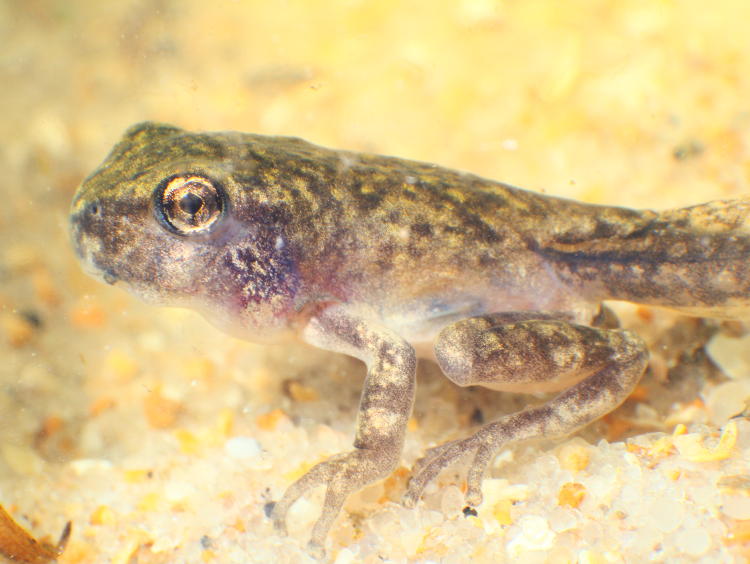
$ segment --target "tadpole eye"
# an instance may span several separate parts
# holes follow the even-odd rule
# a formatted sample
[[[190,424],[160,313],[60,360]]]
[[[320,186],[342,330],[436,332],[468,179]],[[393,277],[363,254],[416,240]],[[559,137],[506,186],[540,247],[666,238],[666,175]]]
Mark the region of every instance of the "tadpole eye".
[[[169,178],[158,187],[155,195],[156,211],[160,219],[176,232],[185,235],[189,235],[207,231],[221,218],[225,205],[225,197],[223,191],[217,183],[205,177],[191,174],[185,174]]]

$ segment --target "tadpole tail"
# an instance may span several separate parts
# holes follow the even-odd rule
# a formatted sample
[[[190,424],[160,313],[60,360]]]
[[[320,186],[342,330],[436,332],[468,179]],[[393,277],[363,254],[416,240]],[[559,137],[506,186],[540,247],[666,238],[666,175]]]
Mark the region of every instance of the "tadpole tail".
[[[582,285],[582,289],[603,299],[623,300],[681,309],[699,314],[706,308],[716,308],[715,315],[734,316],[733,310],[750,307],[750,197],[741,199],[718,201],[682,208],[658,212],[648,210],[640,211],[609,207],[596,207],[597,220],[591,221],[588,208],[584,208],[578,225],[566,231],[559,231],[545,240],[534,242],[535,250],[551,263],[560,277],[568,283]]]

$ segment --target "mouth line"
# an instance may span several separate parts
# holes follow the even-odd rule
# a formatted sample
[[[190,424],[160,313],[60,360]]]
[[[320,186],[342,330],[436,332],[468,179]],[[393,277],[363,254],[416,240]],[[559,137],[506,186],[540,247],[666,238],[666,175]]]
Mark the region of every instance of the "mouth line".
[[[88,273],[91,277],[97,278],[109,285],[115,285],[119,280],[119,278],[112,269],[106,267],[100,264],[96,251],[90,245],[86,244],[87,235],[86,231],[80,224],[80,219],[79,214],[72,214],[70,221],[70,236],[73,248],[84,271]]]

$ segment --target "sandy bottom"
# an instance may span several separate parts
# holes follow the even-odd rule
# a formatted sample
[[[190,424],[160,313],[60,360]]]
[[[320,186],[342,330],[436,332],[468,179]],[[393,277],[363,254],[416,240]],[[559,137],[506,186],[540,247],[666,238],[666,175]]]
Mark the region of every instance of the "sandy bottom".
[[[750,4],[739,0],[669,2],[576,0],[571,2],[466,0],[454,3],[378,2],[283,3],[170,1],[0,2],[0,108],[0,190],[0,504],[36,537],[54,538],[72,520],[73,534],[60,563],[307,562],[306,541],[321,502],[322,491],[300,501],[290,513],[290,536],[276,534],[262,509],[313,464],[350,446],[363,369],[356,360],[309,349],[259,346],[225,337],[193,313],[149,307],[84,276],[74,258],[67,237],[67,211],[75,186],[97,165],[128,124],[149,118],[189,128],[296,135],[324,145],[430,160],[537,190],[602,203],[661,208],[747,194],[750,175],[750,45],[745,38]],[[328,557],[337,563],[362,562],[744,562],[750,555],[750,424],[745,418],[750,344],[743,324],[694,319],[621,304],[621,321],[647,338],[654,358],[642,384],[622,408],[566,441],[517,445],[499,454],[485,483],[485,499],[476,516],[463,516],[463,466],[445,471],[414,511],[398,505],[412,463],[431,445],[469,434],[478,420],[487,421],[540,399],[456,389],[430,363],[421,364],[418,396],[401,467],[392,477],[351,497],[328,539]]]

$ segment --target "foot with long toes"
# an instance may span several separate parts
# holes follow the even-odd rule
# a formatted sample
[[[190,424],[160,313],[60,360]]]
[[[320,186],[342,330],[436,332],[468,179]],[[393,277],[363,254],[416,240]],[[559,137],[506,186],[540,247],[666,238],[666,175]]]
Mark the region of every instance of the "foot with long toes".
[[[324,543],[327,535],[349,494],[362,488],[368,484],[389,474],[398,462],[398,453],[391,453],[358,449],[348,452],[339,454],[315,466],[288,488],[282,497],[274,506],[271,513],[271,518],[277,530],[286,533],[286,516],[292,505],[310,490],[318,486],[326,485],[325,499],[321,513],[313,528],[308,548],[311,553],[320,556],[324,553]]]
[[[472,506],[478,505],[482,500],[481,485],[485,470],[491,459],[492,451],[482,444],[482,436],[478,433],[466,439],[451,441],[428,450],[425,456],[416,462],[403,499],[403,504],[407,507],[415,507],[421,497],[426,486],[437,477],[440,472],[454,462],[469,455],[474,453],[474,459],[467,475],[468,488],[466,495],[466,503]]]

